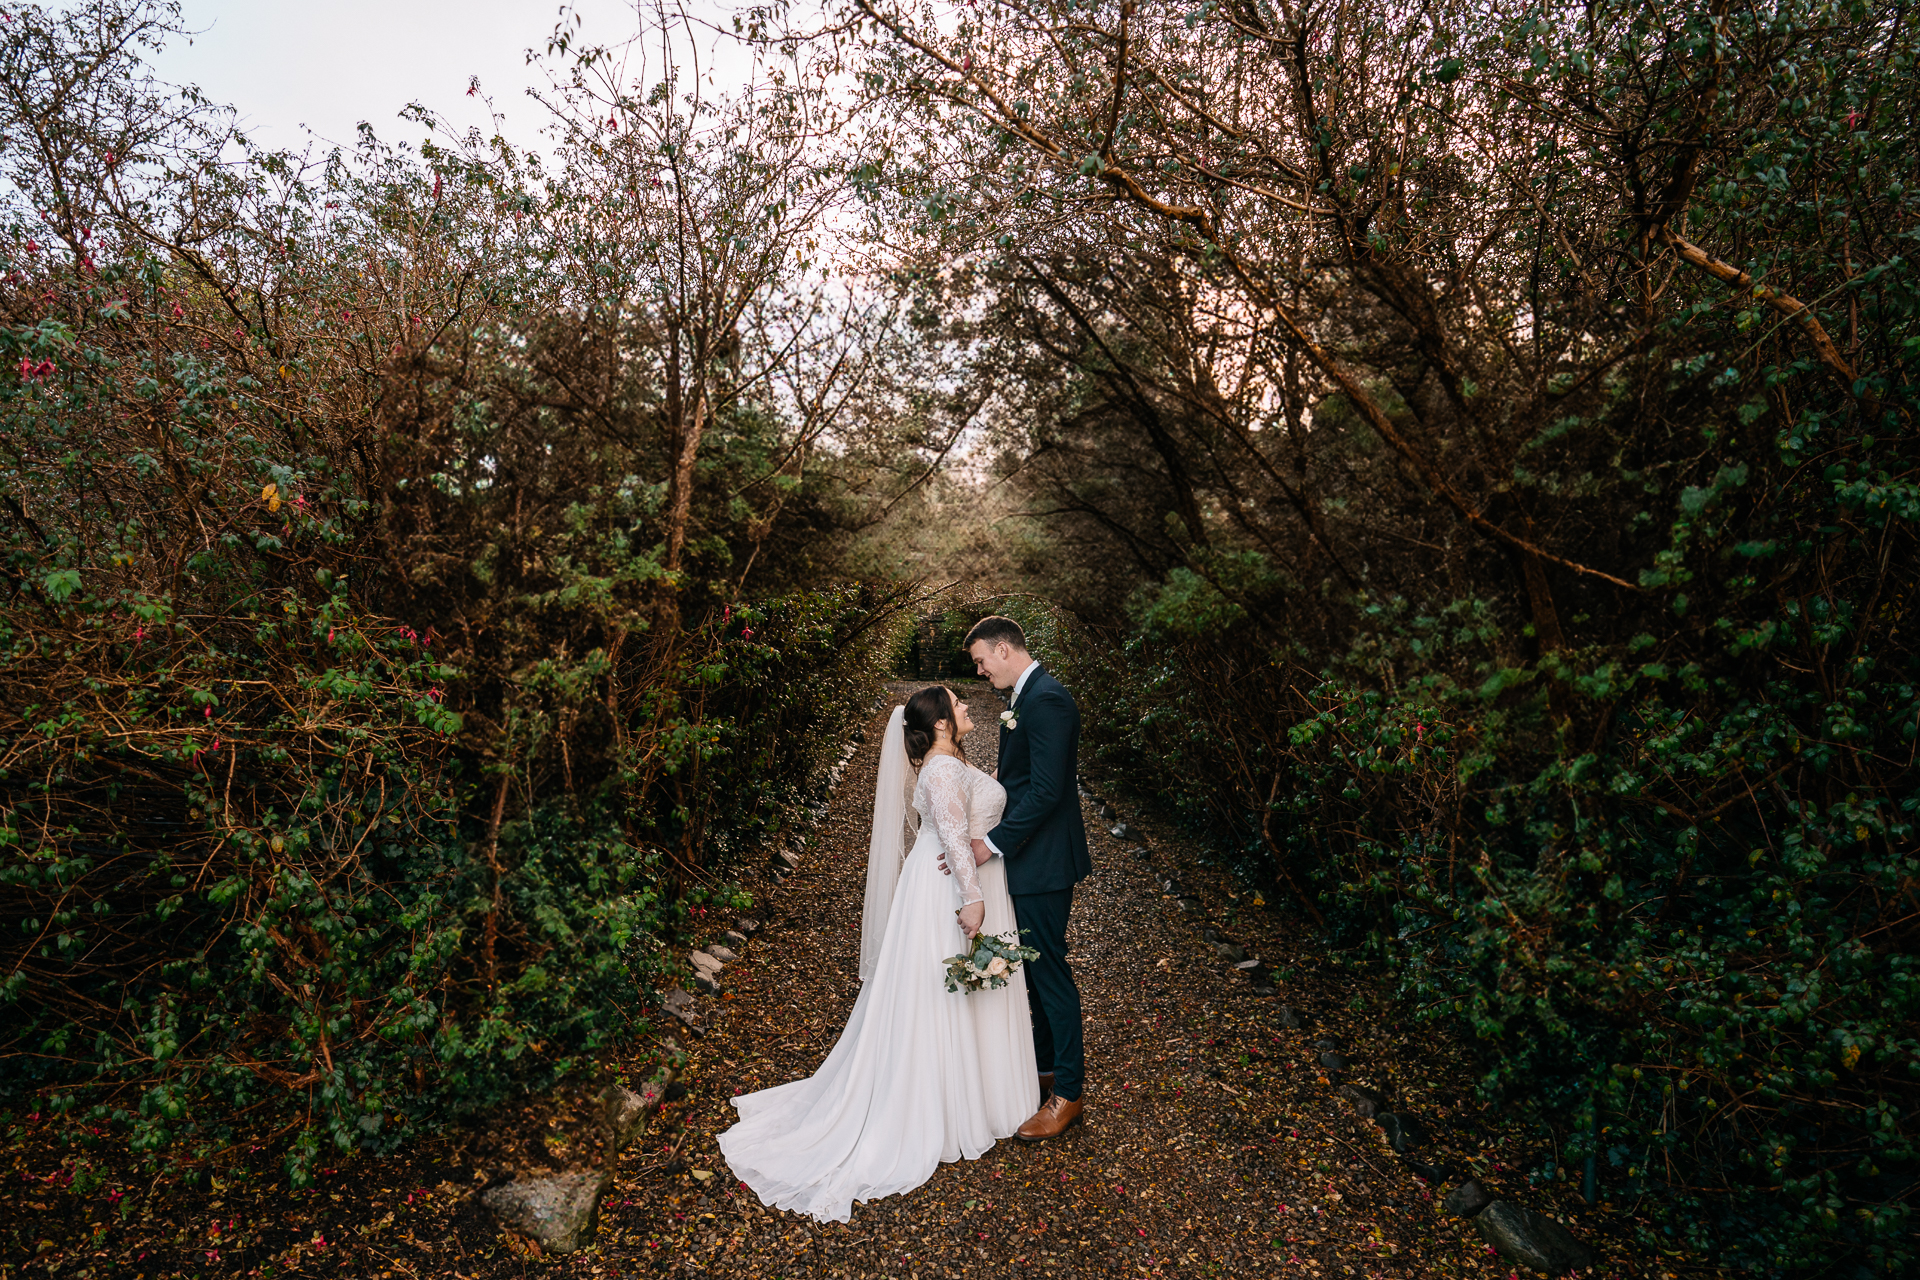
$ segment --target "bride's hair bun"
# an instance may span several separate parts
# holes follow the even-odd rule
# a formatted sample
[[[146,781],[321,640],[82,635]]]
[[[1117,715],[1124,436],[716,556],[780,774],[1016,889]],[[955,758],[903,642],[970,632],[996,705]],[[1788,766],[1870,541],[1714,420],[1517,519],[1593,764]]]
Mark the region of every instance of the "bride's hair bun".
[[[951,727],[957,722],[951,694],[945,686],[931,685],[918,691],[906,701],[903,718],[904,738],[908,758],[915,768],[919,768],[937,740],[935,725],[944,719]],[[957,738],[954,745],[959,749]]]

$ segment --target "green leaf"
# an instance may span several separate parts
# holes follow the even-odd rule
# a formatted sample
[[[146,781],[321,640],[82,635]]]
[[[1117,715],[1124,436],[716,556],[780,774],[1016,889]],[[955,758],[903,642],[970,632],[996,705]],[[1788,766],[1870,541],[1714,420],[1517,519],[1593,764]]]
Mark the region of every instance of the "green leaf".
[[[48,599],[57,604],[64,603],[78,591],[81,585],[81,575],[77,569],[62,569],[49,572],[43,579],[42,588]]]

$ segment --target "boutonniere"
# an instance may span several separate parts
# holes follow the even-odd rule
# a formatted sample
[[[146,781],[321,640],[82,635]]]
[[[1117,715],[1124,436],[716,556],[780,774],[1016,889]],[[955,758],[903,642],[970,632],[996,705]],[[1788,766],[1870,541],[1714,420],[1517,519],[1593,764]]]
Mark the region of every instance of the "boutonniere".
[[[1015,709],[1010,708],[1001,712],[999,717],[1004,728],[1011,730],[1016,730],[1018,726],[1018,714]]]

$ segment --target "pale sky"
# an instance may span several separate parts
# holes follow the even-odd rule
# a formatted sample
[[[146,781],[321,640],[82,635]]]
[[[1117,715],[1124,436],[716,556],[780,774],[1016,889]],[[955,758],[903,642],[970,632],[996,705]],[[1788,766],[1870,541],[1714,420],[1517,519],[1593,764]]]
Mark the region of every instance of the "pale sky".
[[[538,69],[525,64],[526,50],[544,51],[561,7],[557,0],[181,0],[186,26],[203,33],[174,43],[155,63],[156,73],[172,83],[197,84],[210,99],[239,108],[243,128],[262,146],[304,148],[306,126],[325,141],[351,144],[363,119],[385,140],[418,143],[420,130],[395,118],[408,101],[418,100],[464,131],[468,125],[488,127],[480,101],[465,94],[474,75],[506,119],[506,136],[522,146],[539,146],[544,110],[522,92],[528,84],[545,83]],[[588,42],[615,43],[639,30],[634,0],[576,0],[567,7],[583,19],[582,37]],[[705,36],[699,64],[717,89],[732,91],[751,74],[751,58],[729,39]],[[735,0],[684,0],[688,11],[728,30]]]

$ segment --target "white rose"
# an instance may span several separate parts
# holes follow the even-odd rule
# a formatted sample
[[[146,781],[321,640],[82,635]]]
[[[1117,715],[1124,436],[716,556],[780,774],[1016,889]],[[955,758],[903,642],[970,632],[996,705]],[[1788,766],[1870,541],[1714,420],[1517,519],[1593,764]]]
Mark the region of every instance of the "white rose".
[[[989,976],[996,977],[1003,975],[1008,971],[1008,964],[1005,958],[1000,956],[995,956],[988,965],[985,971]]]

